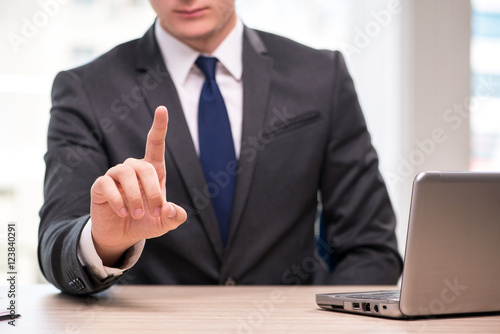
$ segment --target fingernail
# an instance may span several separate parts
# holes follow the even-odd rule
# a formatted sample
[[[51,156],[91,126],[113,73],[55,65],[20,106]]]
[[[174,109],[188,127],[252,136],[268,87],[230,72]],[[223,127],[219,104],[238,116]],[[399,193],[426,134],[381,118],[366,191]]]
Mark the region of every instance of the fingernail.
[[[153,213],[154,216],[159,217],[161,214],[161,208],[156,208]]]
[[[141,217],[143,212],[143,210],[141,209],[137,209],[135,212],[135,217]]]
[[[125,216],[128,214],[128,211],[126,207],[123,207],[120,211],[120,215]]]
[[[167,210],[169,210],[168,214],[168,218],[172,218],[176,215],[176,211],[175,207],[171,204],[168,205],[171,207]]]

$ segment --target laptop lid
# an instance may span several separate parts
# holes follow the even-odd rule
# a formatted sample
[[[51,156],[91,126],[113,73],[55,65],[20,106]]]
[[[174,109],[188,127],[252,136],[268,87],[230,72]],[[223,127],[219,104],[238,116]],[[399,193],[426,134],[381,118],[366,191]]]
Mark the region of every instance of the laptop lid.
[[[400,308],[403,315],[410,316],[500,311],[500,173],[472,172],[425,172],[417,175],[414,182],[401,291]]]

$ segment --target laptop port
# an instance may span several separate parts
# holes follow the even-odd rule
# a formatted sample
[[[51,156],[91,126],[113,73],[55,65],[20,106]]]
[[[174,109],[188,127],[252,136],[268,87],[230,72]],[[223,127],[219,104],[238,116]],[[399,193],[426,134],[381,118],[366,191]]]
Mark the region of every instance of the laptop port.
[[[365,312],[371,312],[371,307],[370,303],[361,303],[362,309]]]
[[[331,305],[331,308],[334,310],[344,310],[344,306],[342,305]]]
[[[374,310],[377,314],[379,312],[379,308],[378,304],[375,304],[373,307]]]
[[[360,303],[356,302],[353,302],[352,305],[353,310],[359,310],[360,308]]]

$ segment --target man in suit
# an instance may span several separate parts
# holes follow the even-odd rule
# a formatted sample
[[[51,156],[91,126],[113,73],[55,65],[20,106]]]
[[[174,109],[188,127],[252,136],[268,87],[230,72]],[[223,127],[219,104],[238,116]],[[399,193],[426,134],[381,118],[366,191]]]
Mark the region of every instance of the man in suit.
[[[338,52],[314,50],[284,38],[245,27],[236,15],[234,0],[150,0],[159,18],[142,38],[120,45],[87,65],[58,74],[54,82],[46,159],[45,202],[40,212],[39,261],[45,277],[64,292],[86,294],[100,291],[117,282],[136,284],[395,284],[403,266],[394,234],[395,218],[352,82],[342,57]],[[202,112],[212,103],[206,89],[219,92],[223,119],[207,127]],[[317,258],[315,230],[319,198],[321,206],[321,220],[327,239],[321,244],[329,264]],[[221,151],[230,151],[221,169],[207,170],[206,164],[218,159]],[[221,139],[229,142],[229,150],[209,146]],[[212,80],[201,62],[204,58],[212,62]]]

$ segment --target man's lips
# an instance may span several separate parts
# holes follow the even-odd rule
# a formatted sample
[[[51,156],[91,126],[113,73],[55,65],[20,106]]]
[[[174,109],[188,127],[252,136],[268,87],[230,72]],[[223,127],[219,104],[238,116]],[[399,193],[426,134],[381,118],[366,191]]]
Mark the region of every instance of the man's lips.
[[[208,8],[204,7],[205,8],[187,9],[185,9],[175,10],[175,14],[176,13],[182,17],[185,18],[195,18],[200,16],[204,14]]]

